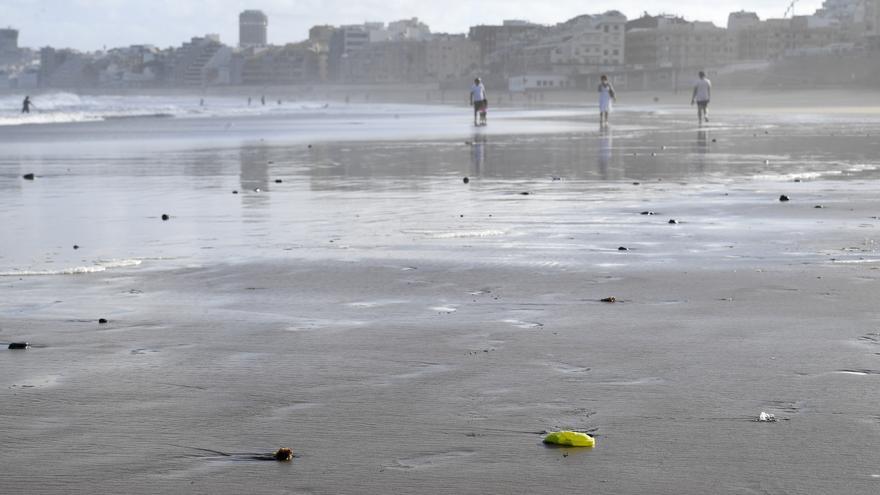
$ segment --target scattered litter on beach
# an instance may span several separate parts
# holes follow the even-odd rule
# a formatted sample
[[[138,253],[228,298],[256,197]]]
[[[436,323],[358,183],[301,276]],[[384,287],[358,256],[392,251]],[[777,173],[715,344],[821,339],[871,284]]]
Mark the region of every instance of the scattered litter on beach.
[[[614,303],[617,302],[616,298],[612,296],[613,297],[607,297],[600,300],[600,302],[610,303]]]
[[[595,447],[595,439],[586,433],[571,431],[559,431],[548,434],[543,441],[546,444],[573,447]]]
[[[758,422],[776,422],[777,420],[776,416],[773,414],[762,411],[756,420]]]
[[[33,180],[35,179],[35,175],[32,173],[27,173],[29,174],[25,174],[21,177],[26,180]]]
[[[104,318],[100,318],[98,321],[99,324],[107,324],[108,322],[108,320]]]
[[[779,197],[779,201],[782,202],[786,202],[790,200],[790,198],[786,195],[782,195]]]
[[[668,222],[668,224],[677,224],[680,222],[674,219],[670,219]]]
[[[627,247],[621,246],[619,248],[618,246],[618,251],[628,251],[629,249]]]
[[[17,343],[11,343],[8,345],[8,349],[11,350],[22,350],[29,349],[31,345],[27,342],[19,342]]]

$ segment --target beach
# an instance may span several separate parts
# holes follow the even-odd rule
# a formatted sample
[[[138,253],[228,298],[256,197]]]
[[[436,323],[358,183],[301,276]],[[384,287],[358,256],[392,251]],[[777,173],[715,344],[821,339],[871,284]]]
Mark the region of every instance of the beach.
[[[880,486],[880,330],[877,325],[878,252],[880,112],[875,108],[802,106],[811,97],[770,95],[740,104],[732,98],[710,108],[711,123],[698,128],[694,110],[669,96],[617,106],[607,132],[598,129],[595,105],[490,109],[487,128],[472,128],[467,106],[302,102],[264,110],[239,108],[241,101],[208,102],[209,112],[168,97],[118,109],[111,117],[94,110],[107,102],[58,97],[67,107],[32,123],[7,119],[0,131],[0,334],[0,493],[560,493],[876,493]],[[586,431],[597,439],[592,450],[543,446],[545,433],[560,430]],[[291,463],[259,460],[282,446],[295,451]],[[30,342],[29,350],[5,350],[12,342]],[[762,411],[776,416],[776,422],[756,421]]]

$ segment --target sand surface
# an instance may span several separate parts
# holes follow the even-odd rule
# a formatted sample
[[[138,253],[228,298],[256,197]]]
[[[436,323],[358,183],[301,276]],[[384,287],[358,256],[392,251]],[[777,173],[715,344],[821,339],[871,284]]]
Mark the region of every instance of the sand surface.
[[[880,490],[880,330],[876,324],[880,258],[877,250],[880,119],[830,112],[720,113],[699,130],[689,109],[621,107],[609,131],[597,131],[592,112],[499,111],[488,128],[475,130],[443,111],[423,108],[408,114],[366,112],[325,118],[326,128],[315,129],[306,117],[234,117],[231,129],[215,119],[140,120],[12,127],[0,133],[0,343],[29,341],[29,351],[0,350],[0,493],[583,493],[873,494]],[[541,434],[560,428],[591,432],[598,441],[594,450],[547,448]],[[298,455],[291,463],[264,462],[253,458],[286,445]],[[775,423],[755,422],[761,411],[776,415]]]

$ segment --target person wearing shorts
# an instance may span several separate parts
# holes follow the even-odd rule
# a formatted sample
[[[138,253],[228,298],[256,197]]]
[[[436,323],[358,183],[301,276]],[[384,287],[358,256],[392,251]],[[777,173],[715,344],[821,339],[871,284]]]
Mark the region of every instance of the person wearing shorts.
[[[478,116],[483,109],[487,107],[488,99],[484,85],[482,83],[480,78],[476,78],[470,92],[470,102],[474,109],[474,125],[477,126],[481,124],[478,120]],[[485,121],[483,123],[485,126]]]
[[[692,106],[696,103],[698,112],[698,122],[701,124],[709,121],[707,112],[709,103],[711,98],[711,82],[706,76],[705,72],[701,71],[698,73],[699,78],[694,87],[692,97]]]

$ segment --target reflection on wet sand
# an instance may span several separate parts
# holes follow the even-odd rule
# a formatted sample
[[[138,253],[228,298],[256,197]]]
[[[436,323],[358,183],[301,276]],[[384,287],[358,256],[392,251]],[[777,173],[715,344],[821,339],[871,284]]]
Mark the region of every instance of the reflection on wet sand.
[[[266,194],[269,184],[269,148],[262,145],[246,145],[239,149],[241,195],[244,208],[259,207],[266,207],[270,197]]]
[[[483,166],[486,160],[486,146],[488,139],[484,133],[476,132],[473,134],[472,145],[472,151],[471,156],[472,168],[471,175],[479,177],[482,174]]]
[[[697,130],[696,148],[695,146],[696,155],[695,159],[696,169],[701,173],[705,171],[706,163],[706,159],[705,155],[709,152],[708,141],[708,131],[703,129]]]
[[[607,181],[609,175],[608,170],[611,162],[613,151],[613,135],[611,129],[606,127],[600,131],[600,136],[598,152],[598,167],[600,178]]]

